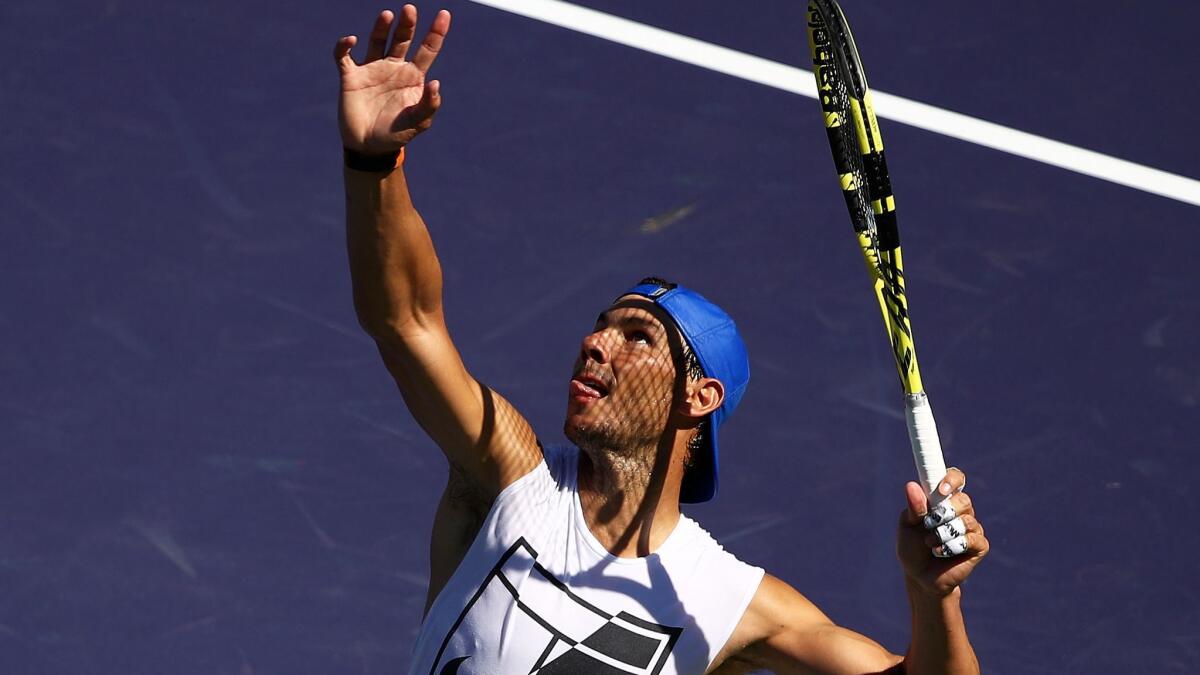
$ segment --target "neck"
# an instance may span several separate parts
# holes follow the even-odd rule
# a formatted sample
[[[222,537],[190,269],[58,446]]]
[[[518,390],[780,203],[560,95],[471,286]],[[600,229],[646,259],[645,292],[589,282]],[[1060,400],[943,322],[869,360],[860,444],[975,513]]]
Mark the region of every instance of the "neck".
[[[640,557],[650,555],[662,545],[673,530],[679,519],[679,493],[683,472],[682,453],[674,434],[669,434],[656,446],[633,453],[608,449],[586,450],[580,454],[579,475],[579,493],[585,519],[594,536],[611,553],[619,557]]]

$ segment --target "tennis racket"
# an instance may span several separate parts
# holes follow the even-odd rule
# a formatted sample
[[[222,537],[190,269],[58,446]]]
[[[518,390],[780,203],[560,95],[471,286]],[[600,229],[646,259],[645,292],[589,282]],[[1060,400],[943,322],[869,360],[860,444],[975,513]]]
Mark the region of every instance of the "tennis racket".
[[[893,193],[883,151],[883,143],[859,54],[843,12],[835,0],[810,0],[808,4],[808,37],[823,118],[843,194],[885,325],[905,397],[907,427],[916,467],[922,486],[933,502],[940,501],[934,490],[947,473],[933,414],[921,380],[911,328]]]

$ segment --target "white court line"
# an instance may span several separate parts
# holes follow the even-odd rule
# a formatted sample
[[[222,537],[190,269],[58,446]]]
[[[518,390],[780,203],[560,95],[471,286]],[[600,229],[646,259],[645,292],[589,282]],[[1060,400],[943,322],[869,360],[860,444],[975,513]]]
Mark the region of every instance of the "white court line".
[[[1200,206],[1200,181],[1139,164],[876,90],[872,90],[875,112],[881,117],[929,131],[1190,204]],[[811,71],[779,63],[559,0],[471,0],[476,3],[524,16],[739,78],[815,99],[816,89]]]

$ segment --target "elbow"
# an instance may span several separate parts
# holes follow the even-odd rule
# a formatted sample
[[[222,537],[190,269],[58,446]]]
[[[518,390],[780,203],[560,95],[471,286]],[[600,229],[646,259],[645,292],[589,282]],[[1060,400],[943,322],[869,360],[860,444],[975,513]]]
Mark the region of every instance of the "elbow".
[[[360,328],[380,346],[396,349],[401,349],[406,345],[436,330],[443,324],[440,310],[399,312],[379,311],[361,307],[356,301],[356,312]]]
[[[399,344],[410,338],[418,338],[444,326],[440,287],[419,290],[394,284],[364,283],[357,277],[352,277],[352,296],[354,309],[360,328],[377,342],[384,344]]]
[[[387,311],[386,307],[375,298],[354,288],[353,303],[359,326],[370,337],[378,339],[388,333],[390,325],[394,323],[389,317],[390,312]]]
[[[387,341],[389,337],[394,331],[391,321],[359,311],[357,314],[358,322],[360,329],[376,342]]]

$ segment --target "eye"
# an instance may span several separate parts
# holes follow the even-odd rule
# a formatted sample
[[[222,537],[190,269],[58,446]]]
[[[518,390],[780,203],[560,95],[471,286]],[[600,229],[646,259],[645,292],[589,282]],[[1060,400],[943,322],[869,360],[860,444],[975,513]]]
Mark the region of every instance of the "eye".
[[[642,343],[648,345],[652,343],[651,337],[647,332],[639,330],[634,330],[629,333],[628,338],[630,341]]]

